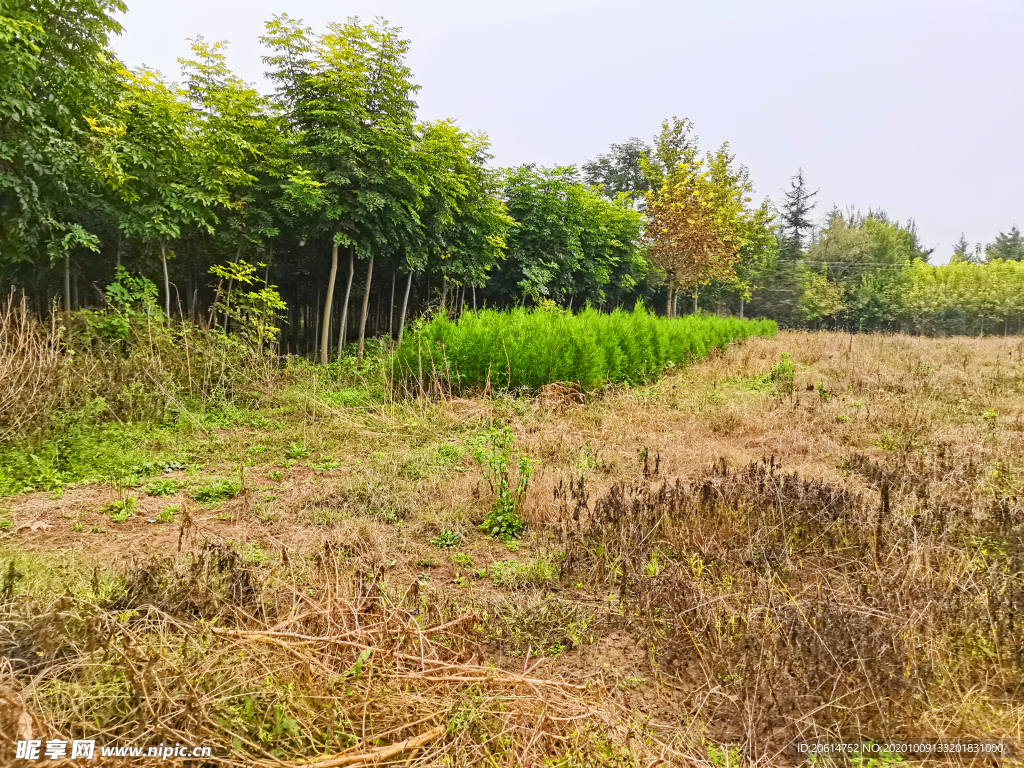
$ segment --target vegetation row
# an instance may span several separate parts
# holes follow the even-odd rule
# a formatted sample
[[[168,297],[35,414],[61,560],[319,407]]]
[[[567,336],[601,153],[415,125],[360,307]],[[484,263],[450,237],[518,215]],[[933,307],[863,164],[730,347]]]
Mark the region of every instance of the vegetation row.
[[[488,309],[462,315],[456,322],[443,315],[421,325],[396,350],[395,376],[406,381],[441,380],[460,387],[490,387],[500,389],[536,388],[554,382],[575,382],[590,390],[606,383],[641,383],[661,375],[665,370],[706,356],[711,349],[722,349],[735,339],[753,335],[772,336],[778,331],[775,321],[692,315],[676,318],[658,317],[638,303],[633,312],[615,311],[606,314],[589,307],[577,314],[552,308],[529,310],[521,308],[505,312]]]

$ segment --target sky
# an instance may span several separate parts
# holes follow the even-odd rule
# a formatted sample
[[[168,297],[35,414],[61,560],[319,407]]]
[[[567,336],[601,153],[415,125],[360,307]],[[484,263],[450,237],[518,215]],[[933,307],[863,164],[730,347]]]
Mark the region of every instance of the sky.
[[[241,77],[265,88],[259,40],[265,20],[283,11],[315,28],[356,15],[365,21],[379,16],[402,28],[412,44],[408,60],[415,77],[420,119],[454,118],[462,128],[487,132],[496,164],[578,165],[632,136],[650,139],[671,115],[692,119],[703,149],[715,149],[725,141],[751,174],[757,197],[779,201],[790,177],[801,167],[810,186],[819,189],[817,215],[821,218],[832,206],[882,209],[898,220],[915,219],[923,246],[935,249],[933,263],[946,262],[962,232],[970,243],[991,241],[997,232],[1024,221],[1024,2],[1017,0],[855,0],[843,3],[797,0],[668,0],[518,0],[514,1],[425,0],[130,0],[122,35],[112,43],[127,65],[151,65],[173,79],[194,35],[229,41],[228,62]]]

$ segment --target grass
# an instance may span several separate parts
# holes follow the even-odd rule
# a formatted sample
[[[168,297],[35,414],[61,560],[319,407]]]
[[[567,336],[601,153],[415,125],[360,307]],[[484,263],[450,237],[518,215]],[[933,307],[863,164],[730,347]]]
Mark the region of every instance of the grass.
[[[211,743],[238,766],[311,761],[348,750],[370,762],[407,741],[415,746],[386,759],[419,765],[647,766],[659,759],[697,765],[775,765],[790,738],[1022,737],[1021,605],[1024,567],[1024,339],[950,339],[784,332],[735,344],[637,386],[606,386],[599,394],[566,388],[524,395],[389,397],[384,357],[330,372],[295,364],[213,430],[159,422],[110,455],[106,482],[67,481],[3,500],[0,528],[1,639],[0,685],[59,735],[107,733],[129,742],[159,728],[168,740]],[[481,528],[505,493],[525,527],[507,544]],[[117,421],[96,413],[79,426],[83,451]],[[124,523],[112,522],[106,504],[131,498],[139,505]],[[222,520],[203,508],[234,498]],[[184,712],[182,701],[195,701],[202,722]],[[520,488],[520,458],[529,461],[529,480]],[[168,507],[156,489],[182,494]],[[126,566],[124,552],[149,552]],[[151,515],[166,529],[136,524]]]

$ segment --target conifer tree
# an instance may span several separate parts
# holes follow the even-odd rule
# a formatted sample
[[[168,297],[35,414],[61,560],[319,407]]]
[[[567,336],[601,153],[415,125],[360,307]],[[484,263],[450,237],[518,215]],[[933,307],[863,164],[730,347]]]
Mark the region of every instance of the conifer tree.
[[[798,254],[803,252],[813,226],[810,216],[817,203],[812,201],[819,191],[809,192],[801,168],[790,180],[790,188],[785,191],[783,201],[779,211],[780,255],[784,260],[794,260]]]
[[[1008,233],[998,232],[994,242],[988,244],[985,250],[986,258],[989,262],[1000,258],[1005,261],[1024,261],[1024,237],[1017,226],[1013,225]]]

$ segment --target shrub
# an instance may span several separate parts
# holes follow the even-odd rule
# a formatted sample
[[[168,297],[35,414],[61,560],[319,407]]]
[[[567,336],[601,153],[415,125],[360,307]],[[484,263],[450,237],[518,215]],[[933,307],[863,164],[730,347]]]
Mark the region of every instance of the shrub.
[[[592,389],[609,382],[641,383],[659,376],[667,369],[706,356],[711,349],[722,349],[735,339],[755,335],[772,336],[778,331],[774,321],[757,321],[694,315],[671,319],[655,316],[638,303],[633,312],[615,311],[607,315],[589,307],[578,314],[552,309],[465,312],[456,323],[442,315],[411,332],[396,352],[395,376],[407,384],[423,387],[426,381],[438,379],[456,388],[487,385],[500,389],[537,388],[552,382],[571,381]]]

